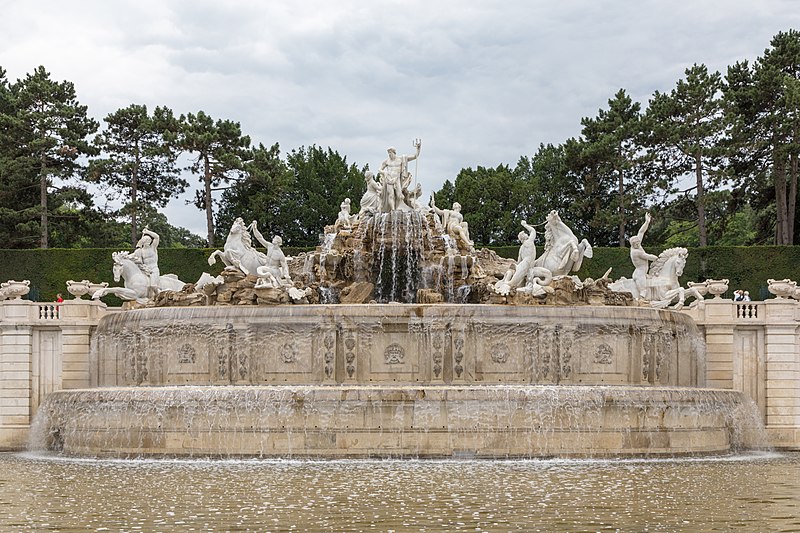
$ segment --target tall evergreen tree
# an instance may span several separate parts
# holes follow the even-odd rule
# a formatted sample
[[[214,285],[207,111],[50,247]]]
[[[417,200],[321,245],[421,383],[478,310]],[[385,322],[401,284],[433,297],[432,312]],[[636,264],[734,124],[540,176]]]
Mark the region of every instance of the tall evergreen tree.
[[[657,92],[653,95],[645,116],[647,136],[646,144],[649,151],[655,158],[661,171],[667,182],[661,184],[662,188],[667,188],[681,177],[689,173],[694,174],[696,215],[700,246],[706,246],[708,242],[705,193],[707,188],[718,183],[721,176],[722,154],[720,143],[724,132],[724,126],[721,99],[722,81],[719,73],[709,73],[706,66],[696,64],[685,70],[685,78],[678,81],[676,86],[669,94]]]
[[[49,247],[49,231],[48,218],[50,211],[48,204],[49,190],[53,187],[55,178],[67,179],[75,177],[83,171],[80,157],[97,153],[87,138],[98,129],[98,123],[87,115],[87,107],[79,105],[73,83],[67,81],[55,82],[41,65],[24,78],[11,86],[12,113],[8,133],[11,139],[14,160],[13,171],[19,180],[38,180],[39,197],[40,247],[45,248]]]
[[[183,192],[189,184],[180,175],[180,170],[177,165],[177,152],[165,140],[165,135],[176,134],[180,127],[171,110],[164,107],[157,107],[151,117],[146,106],[133,104],[108,115],[105,119],[106,129],[95,138],[95,144],[107,157],[92,161],[88,176],[90,180],[105,184],[115,196],[126,199],[121,212],[130,219],[131,243],[135,246],[139,232],[139,218],[146,209],[152,207],[165,207],[169,200]]]
[[[201,110],[196,115],[191,113],[180,118],[181,128],[174,140],[181,150],[194,154],[195,159],[188,169],[199,175],[203,186],[196,193],[195,206],[206,211],[207,234],[208,246],[213,248],[215,241],[215,234],[213,214],[213,202],[212,191],[223,183],[243,176],[245,162],[250,158],[250,138],[242,134],[240,124],[229,120],[214,120]]]
[[[769,183],[774,190],[775,244],[793,244],[798,180],[798,154],[800,150],[800,42],[800,31],[779,32],[772,40],[771,45],[752,66],[747,62],[738,62],[728,68],[724,93],[726,115],[731,131],[731,154],[733,176],[741,186],[753,193],[764,189],[764,184]]]
[[[280,146],[276,143],[270,149],[261,144],[253,150],[253,158],[245,164],[245,178],[237,181],[222,193],[216,218],[216,227],[220,236],[230,228],[235,218],[242,217],[247,221],[258,220],[261,230],[281,235],[288,245],[297,242],[297,225],[292,216],[297,212],[290,209],[293,204],[294,177],[280,158]]]
[[[616,189],[616,216],[608,218],[615,219],[618,229],[617,239],[619,246],[625,246],[626,226],[628,215],[636,205],[644,199],[646,181],[636,174],[638,169],[636,165],[642,155],[638,139],[641,133],[641,123],[640,104],[632,100],[621,88],[608,103],[608,110],[600,109],[596,118],[582,118],[585,157],[596,160],[594,167],[597,176],[607,187]]]

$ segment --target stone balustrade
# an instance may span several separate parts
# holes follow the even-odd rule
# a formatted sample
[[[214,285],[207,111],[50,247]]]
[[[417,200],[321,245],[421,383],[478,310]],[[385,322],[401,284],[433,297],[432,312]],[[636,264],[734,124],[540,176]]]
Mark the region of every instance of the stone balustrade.
[[[684,312],[693,318],[703,332],[706,342],[706,386],[742,391],[758,404],[772,443],[777,448],[800,449],[800,309],[800,300],[776,299],[763,302],[738,302],[709,299]],[[22,449],[25,445],[31,419],[45,395],[54,390],[91,387],[97,385],[97,370],[90,368],[89,349],[92,335],[100,318],[106,314],[121,311],[92,300],[71,300],[56,304],[31,302],[26,300],[0,300],[0,449]]]

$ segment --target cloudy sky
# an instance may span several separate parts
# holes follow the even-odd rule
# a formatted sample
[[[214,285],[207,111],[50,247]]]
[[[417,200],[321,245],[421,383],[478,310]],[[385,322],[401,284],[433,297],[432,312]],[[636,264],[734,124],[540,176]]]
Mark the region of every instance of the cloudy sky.
[[[350,161],[375,168],[385,158],[387,145],[395,145],[400,153],[411,153],[414,137],[424,140],[417,176],[429,193],[464,167],[513,165],[521,155],[533,155],[540,143],[559,143],[580,133],[580,118],[594,115],[620,87],[644,105],[655,90],[669,91],[692,63],[705,63],[711,70],[723,70],[735,61],[759,57],[776,32],[800,28],[800,3],[789,0],[606,1],[602,0],[404,1],[307,0],[275,1],[77,0],[73,2],[0,0],[0,61],[12,82],[43,64],[55,79],[75,82],[79,100],[97,120],[132,103],[169,106],[178,114],[202,110],[214,117],[238,121],[253,141],[268,145],[279,142],[283,151],[314,144],[335,149]],[[175,199],[166,210],[171,222],[205,235],[204,213]]]

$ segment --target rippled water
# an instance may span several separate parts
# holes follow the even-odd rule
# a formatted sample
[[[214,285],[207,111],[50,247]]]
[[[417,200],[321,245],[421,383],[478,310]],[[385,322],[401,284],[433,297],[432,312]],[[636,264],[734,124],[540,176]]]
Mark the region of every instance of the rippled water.
[[[629,531],[800,531],[800,454],[762,454],[713,459],[596,461],[592,460],[490,461],[108,461],[56,459],[0,452],[0,531],[36,530],[159,531]]]

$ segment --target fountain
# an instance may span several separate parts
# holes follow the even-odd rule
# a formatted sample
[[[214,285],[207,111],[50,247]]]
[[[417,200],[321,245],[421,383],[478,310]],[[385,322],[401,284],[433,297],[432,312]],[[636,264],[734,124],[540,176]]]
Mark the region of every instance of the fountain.
[[[635,298],[608,278],[580,280],[568,274],[592,251],[585,239],[581,244],[555,212],[548,216],[544,260],[535,260],[534,228],[517,264],[485,250],[475,251],[458,205],[449,210],[419,205],[420,188],[411,189],[407,163],[420,154],[418,141],[416,155],[397,157],[392,148],[377,183],[370,174],[360,214],[351,216],[349,199],[315,252],[286,260],[277,237],[269,245],[255,228],[237,220],[224,252],[215,253],[229,265],[219,278],[165,292],[132,310],[103,317],[93,338],[90,365],[94,388],[52,392],[40,407],[31,431],[33,447],[81,456],[434,457],[648,456],[723,453],[752,446],[756,415],[740,392],[705,388],[704,345],[690,317],[666,308],[664,293],[653,303]],[[269,249],[265,256],[250,246],[248,229]],[[150,288],[143,287],[128,299],[140,302]],[[676,289],[668,295],[683,304],[684,294]]]

